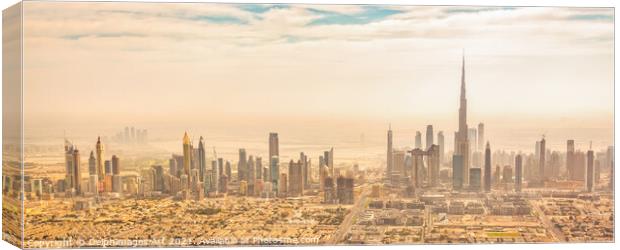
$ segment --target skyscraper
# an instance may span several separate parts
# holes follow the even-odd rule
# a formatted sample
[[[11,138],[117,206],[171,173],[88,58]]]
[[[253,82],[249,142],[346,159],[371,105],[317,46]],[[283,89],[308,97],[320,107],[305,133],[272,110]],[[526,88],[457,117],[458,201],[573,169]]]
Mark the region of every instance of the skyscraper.
[[[88,164],[89,168],[89,175],[97,175],[97,172],[96,159],[93,151],[91,151],[89,157]]]
[[[98,194],[98,178],[96,160],[95,156],[93,151],[91,151],[89,157],[88,163],[89,169],[89,189],[88,191],[95,194]]]
[[[100,137],[98,137],[96,145],[97,168],[97,172],[99,179],[100,184],[104,179],[105,174],[104,167],[104,160],[103,156],[104,152],[103,144],[101,142]]]
[[[439,131],[437,135],[437,143],[439,147],[439,160],[440,166],[443,162],[444,158],[445,140],[444,136],[443,131]]]
[[[567,178],[570,180],[575,180],[575,141],[573,140],[567,140],[566,162],[566,166]]]
[[[76,195],[82,194],[81,186],[81,182],[80,157],[79,150],[73,145],[68,142],[70,141],[65,140],[65,164],[66,168],[65,187],[68,191],[69,190]]]
[[[183,142],[183,174],[187,176],[189,178],[190,174],[191,156],[191,145],[189,137],[187,133],[187,132],[184,133]],[[187,186],[188,190],[190,188],[190,184],[188,180]]]
[[[251,155],[249,156],[248,165],[248,174],[247,178],[248,186],[248,193],[253,195],[255,193],[254,189],[256,178],[256,174],[255,161],[253,156]]]
[[[277,195],[280,187],[279,184],[280,171],[279,170],[279,160],[278,156],[272,156],[270,160],[269,171],[270,175],[270,179],[273,184],[272,183],[272,188],[274,188]]]
[[[246,151],[244,148],[240,148],[242,149],[239,149],[239,158],[237,166],[238,180],[240,181],[245,180],[247,183],[247,158]]]
[[[427,125],[426,130],[426,148],[424,149],[428,150],[434,143],[434,139],[433,134],[434,134],[433,130],[433,126],[431,125]]]
[[[111,177],[112,183],[111,182],[112,190],[110,191],[119,193],[122,192],[122,180],[120,174],[120,169],[121,167],[119,158],[115,155],[113,155],[111,159],[112,169]],[[163,176],[163,167],[161,170]]]
[[[453,155],[452,163],[453,175],[453,190],[461,190],[463,186],[463,160],[462,162],[463,157],[460,155]]]
[[[279,141],[278,134],[273,132],[269,134],[269,159],[272,159],[273,156],[279,156]]]
[[[490,144],[491,143],[487,142],[485,150],[484,171],[484,188],[485,192],[490,192],[491,190],[491,153]]]
[[[225,172],[227,177],[228,175],[228,179],[230,180],[232,175],[232,170],[231,163],[228,161],[226,161],[225,164]]]
[[[461,86],[460,93],[459,120],[459,128],[455,135],[455,145],[454,154],[463,156],[463,180],[465,184],[469,184],[469,162],[470,153],[468,137],[467,112],[466,86],[465,83],[465,60],[463,55],[462,64]]]
[[[330,172],[331,176],[335,176],[334,169],[334,148],[330,148],[328,161],[327,161],[329,165],[331,173]]]
[[[481,169],[479,168],[471,168],[470,171],[470,178],[469,189],[473,191],[479,191],[481,187]]]
[[[478,125],[478,129],[477,133],[478,137],[478,151],[482,151],[484,147],[484,125],[483,123],[479,123]]]
[[[206,173],[207,168],[206,161],[206,155],[204,141],[202,135],[199,139],[198,152],[198,157],[197,155],[198,161],[199,173],[199,177],[200,181],[204,182],[204,176]]]
[[[309,188],[310,182],[309,183],[310,178],[309,180],[308,157],[302,151],[300,154],[300,159],[302,166],[302,177],[304,188]]]
[[[385,175],[388,179],[393,169],[393,134],[391,129],[391,125],[390,124],[387,134],[387,167]]]
[[[415,140],[415,148],[417,148],[422,149],[422,138],[421,133],[420,131],[416,131]]]
[[[540,142],[539,163],[538,176],[541,183],[543,183],[545,179],[545,164],[546,158],[545,160],[546,148],[546,142],[544,136]]]
[[[326,167],[327,165],[328,171],[328,175],[330,176],[334,176],[333,156],[334,151],[332,147],[329,151],[324,151],[324,155],[323,157]],[[289,175],[289,181],[290,179],[290,173]]]
[[[113,155],[111,159],[112,167],[112,175],[120,175],[120,163],[119,158],[115,155]]]
[[[295,163],[292,159],[289,163],[289,168],[288,172],[289,178],[289,183],[288,192],[289,196],[303,196],[303,180],[302,165],[301,160]]]
[[[428,171],[428,175],[427,175],[429,180],[430,186],[435,187],[439,185],[439,175],[440,171],[439,158],[439,150],[437,145],[432,145],[432,143],[430,148],[429,146],[427,153]]]
[[[517,155],[515,158],[515,191],[517,192],[521,192],[522,188],[523,171],[522,162],[522,157],[521,155]]]
[[[478,151],[477,148],[478,145],[477,140],[477,130],[474,126],[473,128],[468,128],[468,137],[470,153],[474,154],[473,153]]]
[[[594,153],[592,150],[588,150],[590,151],[587,151],[587,157],[586,178],[586,188],[588,192],[592,192],[593,191],[594,183],[594,168],[593,164],[594,160]]]

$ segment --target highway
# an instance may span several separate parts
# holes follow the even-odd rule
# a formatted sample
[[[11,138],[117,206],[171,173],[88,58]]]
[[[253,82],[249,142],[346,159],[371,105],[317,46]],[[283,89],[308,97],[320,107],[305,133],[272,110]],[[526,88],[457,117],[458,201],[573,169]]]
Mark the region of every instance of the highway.
[[[351,209],[350,213],[346,215],[345,219],[342,222],[329,243],[330,244],[337,244],[342,242],[345,240],[344,238],[349,231],[359,214],[359,213],[363,211],[365,206],[368,193],[368,191],[365,187],[367,186],[359,186],[362,190],[358,199]]]
[[[554,225],[551,221],[544,213],[540,208],[540,204],[537,203],[539,202],[530,202],[531,207],[535,210],[538,215],[540,221],[544,224],[547,229],[551,231],[556,241],[565,242],[566,238],[564,234],[556,227]]]

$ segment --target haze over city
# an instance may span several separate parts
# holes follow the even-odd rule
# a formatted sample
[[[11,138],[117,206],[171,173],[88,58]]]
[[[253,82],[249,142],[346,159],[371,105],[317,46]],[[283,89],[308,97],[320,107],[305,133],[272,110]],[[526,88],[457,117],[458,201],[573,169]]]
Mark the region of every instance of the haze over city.
[[[458,99],[459,63],[464,48],[467,57],[470,125],[487,122],[489,135],[497,135],[495,145],[512,150],[529,150],[532,146],[520,138],[532,139],[546,133],[552,145],[561,146],[568,135],[593,139],[595,149],[611,143],[613,127],[613,11],[605,8],[552,8],[396,6],[249,5],[217,4],[210,5],[151,3],[44,3],[30,2],[25,13],[25,68],[30,73],[25,79],[25,127],[35,135],[59,137],[65,132],[76,137],[92,134],[104,134],[128,123],[150,128],[158,136],[173,139],[185,130],[209,136],[251,133],[263,135],[271,130],[290,131],[291,138],[301,138],[309,131],[329,137],[345,135],[357,139],[364,134],[370,144],[382,142],[382,132],[390,122],[403,139],[400,144],[412,143],[415,132],[430,124],[443,131],[454,131],[457,118],[454,114]]]

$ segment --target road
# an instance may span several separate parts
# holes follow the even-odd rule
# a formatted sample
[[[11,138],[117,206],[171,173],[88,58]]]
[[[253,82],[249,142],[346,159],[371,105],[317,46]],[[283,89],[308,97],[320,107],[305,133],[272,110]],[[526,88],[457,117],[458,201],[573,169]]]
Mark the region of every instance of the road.
[[[544,224],[547,229],[551,231],[554,237],[557,241],[564,242],[566,238],[563,232],[558,229],[544,213],[540,208],[540,204],[537,202],[530,202],[531,207],[533,208],[538,215],[540,221]]]
[[[366,186],[361,186],[362,192],[361,190],[360,196],[356,203],[352,206],[350,213],[345,216],[345,218],[332,238],[329,244],[337,244],[345,240],[343,239],[349,231],[361,211],[362,212],[364,210],[364,206],[366,203],[367,196],[369,192],[365,187]]]

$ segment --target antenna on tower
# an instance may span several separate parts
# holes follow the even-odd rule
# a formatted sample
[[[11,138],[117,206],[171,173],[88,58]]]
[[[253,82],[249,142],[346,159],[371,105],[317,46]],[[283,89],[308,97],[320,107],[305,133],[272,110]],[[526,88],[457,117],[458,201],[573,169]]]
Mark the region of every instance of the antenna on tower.
[[[590,141],[589,149],[592,150],[592,141]]]
[[[217,155],[215,147],[213,147],[213,151],[214,159],[217,160]]]

